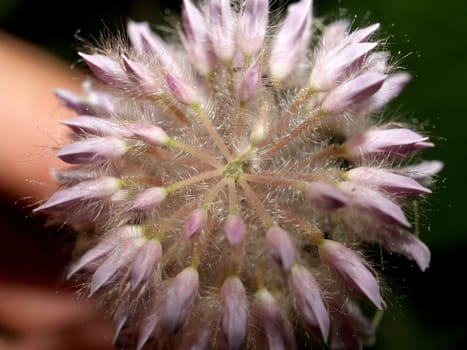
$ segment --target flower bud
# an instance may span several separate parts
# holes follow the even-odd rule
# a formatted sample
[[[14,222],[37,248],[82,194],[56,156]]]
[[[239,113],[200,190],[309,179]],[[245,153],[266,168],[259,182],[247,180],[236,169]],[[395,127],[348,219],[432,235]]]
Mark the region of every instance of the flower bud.
[[[179,102],[186,105],[191,105],[199,102],[195,93],[194,90],[180,79],[169,73],[167,73],[166,78],[167,85],[174,98]]]
[[[343,146],[345,150],[345,158],[352,160],[357,160],[368,156],[377,154],[388,155],[405,155],[409,153],[429,147],[433,147],[432,143],[426,142],[429,138],[420,135],[408,129],[402,128],[396,128],[392,129],[372,129],[354,136],[345,142]]]
[[[75,134],[79,135],[88,134],[88,135],[101,136],[127,137],[131,136],[131,132],[117,123],[111,120],[92,116],[84,115],[80,115],[80,116],[61,121],[61,123],[65,125],[72,130]]]
[[[347,284],[347,285],[372,302],[378,309],[383,309],[384,303],[380,294],[379,286],[377,281],[373,274],[368,270],[363,261],[354,251],[335,241],[324,239],[318,246],[319,252],[322,262],[332,268]]]
[[[386,80],[381,87],[371,98],[369,109],[371,111],[377,111],[381,109],[392,100],[399,95],[399,94],[405,86],[411,79],[411,74],[404,72],[399,72],[390,75]]]
[[[339,182],[339,188],[347,194],[352,205],[357,208],[366,212],[370,215],[386,223],[402,225],[407,227],[411,226],[399,205],[387,198],[380,192],[354,182],[348,181]]]
[[[185,48],[188,52],[191,61],[196,68],[201,74],[206,76],[213,70],[214,62],[214,58],[211,50],[211,45],[204,17],[198,9],[193,4],[190,0],[183,0],[183,10],[182,14],[183,26],[185,30],[186,40],[184,44]]]
[[[303,58],[311,36],[312,8],[312,0],[302,0],[289,6],[287,15],[281,27],[276,35],[272,44],[270,62],[270,74],[273,81],[281,82],[293,73],[296,68],[298,62]]]
[[[346,195],[340,190],[336,187],[332,185],[322,182],[317,181],[308,183],[305,189],[304,193],[305,197],[309,202],[313,206],[320,209],[329,210],[333,210],[338,209],[343,207],[347,205],[348,200]]]
[[[49,210],[65,210],[70,209],[78,205],[83,201],[93,199],[103,199],[111,196],[119,190],[122,184],[120,179],[108,176],[102,177],[92,180],[84,181],[76,185],[57,191],[42,205],[34,209],[34,212]]]
[[[240,31],[238,36],[238,40],[240,48],[245,55],[250,57],[256,55],[261,49],[265,38],[268,19],[268,0],[248,0],[245,4],[241,15],[239,19],[239,27]]]
[[[128,124],[127,128],[135,137],[147,143],[155,146],[159,146],[163,145],[169,141],[169,137],[164,130],[157,126],[152,125],[148,124]]]
[[[241,84],[239,94],[240,92],[240,98],[242,102],[246,102],[253,98],[256,92],[260,85],[260,70],[257,62],[254,62],[248,69],[245,73],[245,75]]]
[[[234,22],[233,15],[230,4],[230,0],[212,0],[208,2],[208,21],[209,31],[208,31],[214,51],[219,58],[225,62],[230,62],[233,58],[236,48],[236,43],[234,39],[234,31],[233,26]]]
[[[94,163],[113,160],[125,154],[129,148],[126,142],[115,137],[109,136],[105,137],[96,137],[74,142],[62,148],[56,155],[61,160],[70,164],[79,164]]]
[[[246,291],[241,281],[238,277],[230,277],[223,282],[220,293],[220,297],[222,304],[222,326],[224,334],[227,340],[228,346],[230,350],[235,350],[240,348],[246,337],[247,325],[247,304]]]
[[[91,283],[89,296],[91,296],[104,285],[111,280],[111,279],[116,273],[125,268],[132,262],[140,248],[142,247],[145,241],[143,234],[143,230],[141,226],[133,225],[127,225],[125,229],[120,236],[120,240],[113,250],[102,264],[98,268],[93,275]]]
[[[160,319],[160,311],[156,302],[155,303],[153,299],[153,304],[150,308],[148,313],[142,320],[141,324],[139,325],[139,329],[136,347],[137,350],[141,350],[151,337],[155,335],[155,331],[159,323]]]
[[[329,315],[322,297],[317,283],[311,273],[303,266],[296,265],[292,267],[290,278],[290,284],[294,299],[295,308],[307,325],[320,333],[324,342],[326,343],[329,335],[330,325],[330,320]]]
[[[386,75],[374,72],[366,72],[353,79],[341,84],[329,93],[324,100],[321,107],[326,114],[332,115],[339,114],[347,110],[357,106],[365,102],[381,88],[387,76]]]
[[[238,215],[230,214],[227,218],[224,227],[225,232],[228,240],[230,244],[234,246],[243,241],[246,231],[245,223],[243,219]]]
[[[347,76],[355,70],[359,68],[362,63],[369,52],[377,46],[377,43],[356,43],[347,46],[338,52],[331,51],[319,58],[312,71],[310,81],[310,86],[317,90],[328,90],[334,88],[337,83],[345,76]]]
[[[142,211],[156,208],[163,202],[166,197],[168,193],[165,187],[151,187],[138,194],[135,198],[131,207],[130,206],[130,210]]]
[[[167,295],[161,321],[163,329],[167,335],[173,335],[181,328],[182,328],[186,321],[197,296],[199,285],[199,277],[198,272],[195,267],[190,266],[181,271],[173,280],[171,285],[167,292]]]
[[[151,71],[141,64],[139,62],[131,60],[124,55],[122,55],[122,59],[123,65],[125,71],[129,77],[129,80],[133,82],[138,91],[150,96],[152,95],[156,95],[161,89],[159,81],[156,78],[152,76]]]
[[[418,164],[406,166],[401,168],[401,171],[410,177],[414,179],[419,181],[423,181],[430,178],[438,173],[443,169],[444,165],[441,161],[424,161]]]
[[[414,234],[401,230],[394,230],[382,236],[382,243],[385,249],[391,252],[402,254],[409,259],[414,261],[422,271],[425,271],[429,266],[431,258],[431,254],[429,248],[419,239]]]
[[[206,226],[208,219],[207,211],[203,209],[199,208],[197,208],[190,213],[185,225],[185,235],[189,238],[201,230]]]
[[[269,229],[266,234],[266,239],[269,250],[272,256],[282,267],[287,273],[291,268],[294,262],[295,258],[295,250],[292,242],[288,233],[284,230],[277,226],[276,226]]]
[[[176,61],[163,40],[151,30],[149,24],[146,22],[139,22],[129,21],[127,26],[129,38],[133,48],[138,56],[150,55],[155,57],[164,68],[171,71],[176,70]],[[135,69],[132,63],[129,67],[127,64],[127,68],[132,68],[130,69],[146,82],[146,74],[142,71],[143,67]]]
[[[95,54],[91,55],[80,52],[78,54],[83,58],[86,63],[96,76],[104,82],[116,88],[124,86],[129,82],[126,74],[122,68],[120,62],[109,56],[99,54]]]
[[[346,172],[347,179],[366,185],[367,185],[382,189],[390,193],[408,195],[415,195],[431,193],[431,190],[422,186],[412,178],[392,173],[386,170],[372,167],[357,167]]]
[[[158,240],[152,239],[146,242],[141,248],[134,260],[131,267],[130,274],[130,285],[132,290],[134,290],[144,281],[148,279],[158,263],[162,255],[162,248],[161,244]]]
[[[257,349],[291,350],[296,348],[294,333],[293,329],[291,325],[282,313],[276,300],[270,292],[266,289],[262,287],[255,295],[252,307],[252,316],[254,324],[254,328],[257,333],[255,337],[255,344]]]

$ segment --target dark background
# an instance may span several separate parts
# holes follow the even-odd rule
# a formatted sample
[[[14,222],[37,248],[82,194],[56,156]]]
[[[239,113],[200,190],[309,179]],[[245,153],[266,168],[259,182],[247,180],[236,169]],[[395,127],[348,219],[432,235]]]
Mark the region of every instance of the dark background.
[[[467,131],[467,1],[461,0],[315,0],[315,14],[329,18],[339,18],[341,14],[354,20],[356,26],[381,22],[383,37],[387,35],[389,48],[401,61],[403,67],[414,75],[414,79],[392,105],[393,109],[403,114],[405,119],[419,121],[436,144],[436,148],[425,152],[426,159],[442,159],[445,166],[428,202],[423,204],[421,237],[432,250],[432,264],[426,272],[422,273],[405,259],[390,257],[387,265],[392,295],[389,299],[390,307],[383,317],[374,349],[426,350],[445,349],[467,349],[467,303],[465,290],[467,247],[467,192],[465,167],[467,150]],[[0,0],[0,28],[32,42],[71,63],[76,62],[76,35],[85,38],[97,37],[105,26],[111,31],[123,28],[127,18],[138,20],[148,20],[154,24],[164,24],[163,17],[179,14],[180,1],[161,0],[110,1],[84,0],[71,2]],[[55,284],[68,254],[57,243],[60,232],[38,230],[36,222],[24,218],[24,213],[16,206],[4,201],[0,208],[2,227],[7,227],[0,234],[0,278],[46,284]],[[8,234],[10,230],[24,232],[13,237]],[[286,1],[275,1],[274,6],[278,7]],[[28,252],[20,257],[15,251]]]

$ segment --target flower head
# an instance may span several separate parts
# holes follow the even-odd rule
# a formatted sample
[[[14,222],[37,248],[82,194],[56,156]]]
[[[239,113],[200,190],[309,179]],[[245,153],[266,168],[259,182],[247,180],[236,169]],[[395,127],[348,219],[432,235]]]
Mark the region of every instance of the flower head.
[[[117,340],[123,331],[131,334],[129,347],[168,348],[293,349],[297,346],[295,334],[304,331],[310,339],[333,348],[358,348],[374,331],[360,304],[367,303],[381,309],[385,307],[378,269],[365,256],[364,247],[373,244],[412,259],[423,271],[429,266],[430,252],[424,243],[412,232],[406,202],[432,193],[428,187],[443,164],[437,161],[409,164],[418,152],[433,145],[428,138],[408,126],[379,122],[378,115],[385,105],[399,94],[411,75],[394,70],[388,63],[389,55],[373,37],[381,25],[376,24],[353,31],[345,20],[314,28],[312,0],[301,0],[289,6],[282,20],[272,23],[267,0],[247,0],[239,6],[227,0],[207,0],[199,7],[190,0],[184,0],[179,42],[166,42],[151,30],[147,22],[128,22],[128,47],[119,42],[119,50],[101,49],[78,54],[96,77],[85,82],[82,96],[63,90],[55,90],[61,103],[79,115],[62,123],[69,129],[72,141],[58,150],[57,157],[74,167],[55,174],[62,187],[34,211],[48,213],[55,222],[80,223],[99,239],[72,267],[69,276],[90,276],[89,293],[117,299],[105,305],[115,305],[113,312]]]

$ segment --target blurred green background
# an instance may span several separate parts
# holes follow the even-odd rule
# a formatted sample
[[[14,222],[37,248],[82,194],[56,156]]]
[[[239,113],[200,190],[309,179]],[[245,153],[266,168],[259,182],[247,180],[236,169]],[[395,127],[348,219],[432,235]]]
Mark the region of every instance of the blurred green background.
[[[467,311],[464,286],[467,264],[467,192],[465,167],[467,158],[467,1],[463,0],[339,0],[315,0],[315,14],[329,18],[338,18],[343,14],[354,21],[355,26],[381,22],[383,37],[387,34],[389,48],[398,57],[402,58],[401,65],[415,77],[391,108],[403,114],[407,120],[418,120],[438,147],[424,153],[427,159],[440,159],[446,164],[435,187],[435,193],[423,207],[421,237],[432,250],[432,264],[426,272],[422,273],[405,259],[395,259],[387,263],[392,295],[389,299],[390,307],[383,317],[374,349],[385,350],[393,349],[404,350],[467,349]],[[76,36],[86,38],[97,37],[105,26],[113,32],[117,28],[123,28],[127,18],[150,21],[154,24],[164,24],[162,17],[179,15],[180,1],[161,0],[109,1],[86,0],[75,2],[0,0],[0,28],[32,42],[71,63],[78,59],[74,49],[78,43]],[[276,0],[273,6],[278,7],[287,2]],[[401,267],[391,267],[392,262]]]

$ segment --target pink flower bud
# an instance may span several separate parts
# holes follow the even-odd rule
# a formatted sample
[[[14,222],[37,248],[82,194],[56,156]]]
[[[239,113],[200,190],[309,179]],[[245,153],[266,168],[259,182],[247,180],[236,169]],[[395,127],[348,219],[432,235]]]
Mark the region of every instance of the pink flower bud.
[[[72,92],[68,90],[58,88],[53,90],[54,93],[62,105],[80,114],[85,114],[89,113],[89,106],[85,103],[84,103],[83,99]]]
[[[142,211],[156,208],[162,203],[168,194],[167,190],[163,187],[151,187],[138,194],[135,198],[131,207],[130,206],[130,210]]]
[[[331,332],[330,349],[336,350],[363,349],[363,341],[368,338],[361,334],[357,322],[347,307],[346,303],[341,302],[336,308],[332,314],[333,325]],[[366,326],[374,332],[374,327],[371,326],[371,323],[367,322]]]
[[[120,124],[111,120],[92,116],[84,115],[80,115],[80,116],[73,118],[61,121],[61,123],[65,125],[72,130],[75,134],[80,135],[86,134],[90,135],[101,136],[127,137],[131,136],[131,132],[130,132]]]
[[[183,6],[182,19],[187,41],[184,45],[189,54],[190,60],[199,72],[203,75],[208,75],[213,70],[214,62],[214,58],[211,49],[211,45],[204,17],[198,9],[193,4],[190,0],[183,0]]]
[[[106,259],[98,268],[93,275],[89,295],[90,297],[99,289],[112,279],[112,277],[120,270],[125,268],[135,257],[140,248],[142,247],[145,241],[141,226],[131,225],[133,226],[127,226],[127,230],[124,232],[124,236],[120,236],[121,240],[115,247]]]
[[[208,18],[209,34],[214,51],[219,58],[225,62],[230,62],[235,54],[236,47],[236,43],[234,39],[234,30],[233,26],[234,22],[233,14],[230,5],[230,0],[212,0],[207,3],[208,9]]]
[[[243,11],[239,19],[239,29],[240,31],[238,37],[239,46],[245,55],[250,57],[256,55],[261,49],[265,38],[268,21],[268,0],[248,0],[243,7]]]
[[[166,134],[164,130],[157,126],[149,124],[127,124],[127,129],[137,138],[152,145],[159,146],[164,145],[171,138]]]
[[[288,233],[284,230],[277,226],[276,226],[269,229],[266,234],[266,239],[268,247],[272,256],[282,267],[287,273],[291,268],[294,262],[295,258],[295,250],[292,242]]]
[[[419,239],[414,234],[401,230],[394,230],[382,236],[382,245],[389,251],[401,254],[413,261],[419,266],[420,270],[425,271],[429,266],[431,258],[431,254],[429,248]]]
[[[128,150],[128,146],[126,142],[118,138],[110,136],[105,137],[96,137],[74,142],[62,148],[56,155],[61,160],[70,164],[78,164],[95,163],[113,160],[125,154]]]
[[[240,348],[246,336],[247,326],[247,304],[246,291],[241,281],[238,277],[230,277],[223,282],[220,293],[220,297],[222,304],[222,328],[230,350],[235,350]]]
[[[310,82],[310,86],[317,90],[328,90],[335,87],[336,84],[345,76],[347,76],[355,70],[359,68],[368,53],[377,46],[377,43],[356,43],[344,47],[341,51],[337,52],[332,51],[327,54],[322,55],[314,66],[311,75]]]
[[[334,186],[326,183],[317,181],[318,182],[311,182],[306,186],[304,194],[306,199],[308,200],[311,205],[317,208],[327,210],[333,210],[338,209],[343,207],[347,205],[348,200],[346,195],[340,190]]]
[[[370,35],[380,28],[380,24],[378,22],[367,27],[359,29],[350,34],[349,39],[350,42],[357,43],[365,41],[370,37]]]
[[[357,184],[359,183],[348,181],[339,182],[339,188],[347,194],[350,202],[354,207],[364,211],[375,218],[380,220],[385,223],[402,225],[407,227],[411,226],[400,207],[395,203],[376,190]]]
[[[348,43],[348,34],[350,25],[347,20],[339,20],[329,24],[324,30],[321,37],[320,46],[320,50],[317,55],[324,56],[328,52],[332,50],[340,49]]]
[[[91,55],[80,52],[78,54],[83,58],[86,63],[96,76],[104,82],[111,86],[115,87],[119,87],[124,86],[129,82],[126,74],[122,68],[120,62],[111,57],[99,54],[95,54]]]
[[[380,294],[379,286],[375,277],[368,269],[365,265],[361,257],[351,250],[338,242],[325,239],[318,246],[321,259],[323,263],[331,267],[347,284],[350,287],[373,303],[377,308],[381,309],[384,307],[384,303]]]
[[[370,155],[379,154],[387,155],[388,154],[403,155],[422,149],[433,146],[433,143],[425,142],[429,139],[408,129],[402,128],[395,128],[393,129],[372,129],[360,134],[354,136],[344,143],[345,157],[350,160],[356,160]]]
[[[236,245],[243,241],[246,231],[245,222],[240,216],[231,214],[227,218],[224,227],[225,232],[228,240],[231,245]]]
[[[329,335],[330,325],[330,320],[328,312],[320,292],[319,286],[310,272],[303,266],[296,265],[292,267],[290,278],[290,284],[294,299],[295,308],[307,325],[320,333],[325,343],[326,343]]]
[[[386,80],[381,87],[371,98],[369,109],[371,111],[377,111],[381,109],[392,100],[399,95],[399,94],[405,86],[411,79],[411,74],[404,72],[398,72],[400,73],[391,74]]]
[[[162,247],[159,241],[154,239],[150,239],[141,248],[134,260],[131,267],[130,274],[130,285],[132,290],[134,290],[144,281],[148,279],[158,263],[162,255]]]
[[[137,350],[141,350],[151,337],[155,335],[155,330],[159,323],[160,319],[160,311],[157,304],[153,299],[153,304],[149,310],[148,314],[143,318],[139,328],[138,337],[136,347]]]
[[[97,245],[90,249],[84,254],[81,257],[71,268],[67,275],[67,279],[71,278],[75,274],[79,271],[86,267],[93,265],[98,260],[109,253],[113,249],[114,249],[117,243],[110,239],[105,239],[100,241]]]
[[[256,92],[260,85],[260,70],[256,60],[248,69],[245,73],[243,80],[240,86],[240,98],[242,102],[246,102],[253,98]]]
[[[113,177],[102,177],[92,180],[84,181],[76,185],[57,191],[42,205],[34,209],[34,212],[49,210],[66,210],[72,208],[86,200],[97,199],[103,199],[109,197],[118,191],[121,187],[121,180]]]
[[[167,72],[166,78],[167,84],[170,91],[175,98],[181,103],[187,105],[191,105],[199,102],[193,89],[188,85],[178,78],[171,74]]]
[[[365,102],[381,88],[387,76],[383,74],[372,72],[365,72],[357,77],[342,84],[337,87],[328,94],[324,100],[321,107],[325,113],[332,115],[341,113],[349,109],[355,108]]]
[[[276,35],[272,44],[270,62],[270,71],[272,80],[280,82],[292,74],[298,63],[303,57],[306,51],[311,35],[312,9],[312,0],[302,0],[294,4],[289,5],[287,15],[281,27]]]
[[[424,161],[418,164],[402,167],[401,171],[410,177],[420,181],[428,179],[440,172],[443,169],[444,165],[441,161]]]
[[[261,288],[255,295],[252,307],[252,316],[256,333],[255,340],[256,349],[293,350],[296,348],[294,332],[292,326],[284,316],[281,311],[279,306],[276,300],[270,292],[264,288]]]
[[[129,21],[127,26],[129,38],[134,49],[139,56],[143,56],[147,54],[155,56],[161,65],[168,70],[174,70],[176,67],[176,62],[173,56],[169,51],[164,41],[159,36],[152,32],[148,23],[146,22],[139,22]],[[145,77],[141,68],[135,68],[131,64],[133,72],[145,81]]]
[[[129,78],[134,84],[138,90],[147,95],[156,95],[161,89],[159,81],[153,75],[152,77],[151,71],[137,61],[131,60],[124,55],[122,56],[123,66]]]
[[[173,335],[184,325],[188,317],[190,311],[194,303],[198,293],[199,283],[199,277],[198,272],[195,267],[190,266],[181,271],[173,280],[171,285],[167,292],[167,296],[161,320],[163,329],[167,335]]]
[[[388,192],[396,194],[409,195],[415,195],[431,193],[431,190],[422,186],[416,181],[411,178],[393,173],[383,169],[368,167],[357,167],[346,172],[346,176],[349,180],[381,189],[383,189]]]
[[[188,217],[188,218],[185,225],[185,235],[189,238],[201,230],[206,226],[208,219],[207,211],[203,209],[199,208],[198,208],[194,210],[193,210]]]

